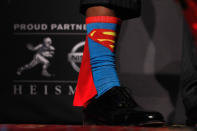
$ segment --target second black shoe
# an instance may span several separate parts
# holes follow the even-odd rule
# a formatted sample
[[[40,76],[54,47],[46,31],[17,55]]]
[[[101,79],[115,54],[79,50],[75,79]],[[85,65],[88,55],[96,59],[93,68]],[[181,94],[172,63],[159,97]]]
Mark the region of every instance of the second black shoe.
[[[157,112],[147,111],[143,109],[139,106],[136,103],[129,93],[126,87],[114,87],[108,91],[97,99],[92,99],[84,110],[84,124],[87,125],[125,125],[146,126],[160,126],[164,125],[164,121],[163,116],[159,113]]]
[[[187,112],[187,119],[186,124],[189,126],[196,126],[197,128],[197,106],[196,106],[192,108]]]
[[[197,126],[197,83],[195,83],[190,86],[185,89],[187,89],[184,93],[184,95],[183,102],[185,106],[187,119],[186,124],[189,126]]]

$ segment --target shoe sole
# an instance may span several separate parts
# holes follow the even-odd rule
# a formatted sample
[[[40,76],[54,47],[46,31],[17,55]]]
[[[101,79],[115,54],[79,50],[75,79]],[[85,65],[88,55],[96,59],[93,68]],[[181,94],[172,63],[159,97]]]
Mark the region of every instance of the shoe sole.
[[[159,121],[151,121],[147,122],[136,125],[134,126],[138,126],[149,127],[161,127],[165,125],[165,122]]]
[[[151,121],[147,122],[138,124],[126,125],[124,126],[134,126],[149,127],[161,127],[165,126],[166,123],[161,121]],[[107,125],[109,124],[105,124],[101,122],[101,123],[89,121],[83,121],[83,125],[85,126],[86,125]],[[125,125],[121,125],[119,126],[123,126]]]

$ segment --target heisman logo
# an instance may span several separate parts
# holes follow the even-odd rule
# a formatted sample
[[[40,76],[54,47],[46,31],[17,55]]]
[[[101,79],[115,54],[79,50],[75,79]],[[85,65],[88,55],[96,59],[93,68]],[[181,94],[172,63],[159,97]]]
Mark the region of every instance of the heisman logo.
[[[85,41],[82,41],[78,43],[72,48],[71,53],[68,54],[68,60],[71,64],[74,70],[78,72],[79,72],[80,68],[80,66],[82,59],[83,54],[83,50],[85,43]]]
[[[55,51],[54,45],[53,47],[52,44],[52,39],[49,37],[45,37],[44,39],[43,37],[43,41],[42,43],[37,45],[38,46],[34,46],[31,44],[27,44],[27,49],[33,52],[35,52],[35,54],[33,58],[29,63],[24,65],[19,68],[18,69],[16,73],[20,76],[23,72],[31,69],[35,67],[40,64],[42,65],[42,70],[41,75],[45,77],[50,77],[53,75],[48,72],[48,69],[50,65],[50,60],[48,59],[53,58]]]

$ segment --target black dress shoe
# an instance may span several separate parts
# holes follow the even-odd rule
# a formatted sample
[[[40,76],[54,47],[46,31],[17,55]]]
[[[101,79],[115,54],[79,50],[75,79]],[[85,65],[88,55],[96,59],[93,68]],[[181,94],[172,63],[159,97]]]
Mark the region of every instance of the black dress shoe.
[[[192,108],[186,113],[187,115],[187,119],[186,124],[189,126],[197,126],[197,106]]]
[[[190,126],[197,126],[197,83],[193,83],[195,84],[190,84],[192,85],[185,88],[188,90],[185,90],[183,98],[183,102],[185,106],[187,119],[186,122],[187,125]]]
[[[92,99],[84,110],[84,124],[87,125],[125,125],[146,126],[160,126],[164,125],[164,121],[163,117],[160,113],[147,111],[138,106],[129,93],[128,94],[127,88],[123,87],[114,87],[108,91],[97,99]]]

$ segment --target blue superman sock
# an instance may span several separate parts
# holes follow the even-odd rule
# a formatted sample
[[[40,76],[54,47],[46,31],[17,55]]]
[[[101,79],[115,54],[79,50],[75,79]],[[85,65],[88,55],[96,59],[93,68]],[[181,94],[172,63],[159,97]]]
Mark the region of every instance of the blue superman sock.
[[[116,34],[116,30],[119,20],[119,19],[115,17],[105,16],[96,16],[94,17],[88,17],[86,20],[87,26],[88,40],[88,44],[90,55],[90,62],[92,71],[93,79],[97,92],[97,94],[96,98],[97,98],[113,87],[118,86],[120,86],[120,84],[116,69],[115,58],[114,51]]]

